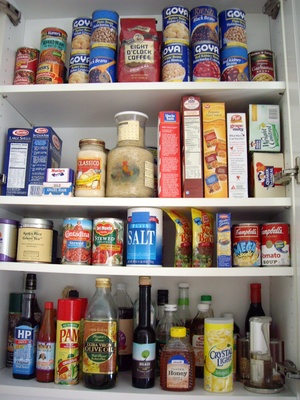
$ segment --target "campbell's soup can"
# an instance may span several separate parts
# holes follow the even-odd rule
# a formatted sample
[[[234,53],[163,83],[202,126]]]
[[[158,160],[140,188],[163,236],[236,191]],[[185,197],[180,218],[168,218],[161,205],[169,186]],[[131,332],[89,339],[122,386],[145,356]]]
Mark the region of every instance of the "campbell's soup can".
[[[189,46],[182,43],[176,43],[168,41],[162,45],[162,82],[183,82],[190,81],[190,51]]]
[[[256,224],[246,223],[241,224],[233,226],[232,238],[233,244],[233,267],[252,267],[261,266],[261,229],[260,225]]]
[[[17,243],[18,227],[18,223],[16,220],[8,219],[0,219],[0,262],[11,262],[16,260]]]
[[[74,20],[72,24],[72,32],[71,49],[74,50],[90,50],[91,37],[92,27],[92,19],[87,17],[79,17]]]
[[[239,46],[247,48],[247,41],[245,12],[237,8],[230,8],[232,9],[227,9],[219,13],[219,44],[221,49],[228,47],[234,47]]]
[[[216,8],[209,6],[204,5],[193,8],[190,13],[191,35],[191,44],[192,46],[199,42],[212,42],[219,45],[218,13]]]
[[[170,41],[183,43],[189,46],[190,38],[190,24],[189,9],[185,7],[179,5],[175,5],[164,8],[162,13],[163,31],[163,42]]]
[[[192,51],[192,73],[193,81],[220,81],[220,65],[219,46],[212,42],[199,42],[193,46]]]
[[[158,208],[147,208],[140,207],[128,209],[127,220],[127,253],[126,266],[139,266],[162,267],[162,250],[163,228],[163,211]]]
[[[269,50],[260,50],[258,51],[253,51],[248,54],[248,56],[250,79],[252,81],[276,81],[275,68],[274,53]]]
[[[204,389],[210,392],[221,393],[230,392],[233,390],[233,357],[234,353],[233,342],[233,326],[234,322],[232,318],[205,318],[204,325]]]
[[[92,264],[95,265],[122,266],[123,264],[124,233],[124,224],[122,220],[113,218],[98,218],[93,221],[93,235],[92,258]]]
[[[36,80],[36,75],[39,57],[39,50],[29,47],[21,47],[17,50],[15,62],[14,77],[13,85],[35,84]]]
[[[267,223],[262,225],[261,230],[261,238],[262,266],[291,266],[290,243],[290,228],[289,224],[283,223]]]
[[[71,264],[90,265],[92,257],[92,220],[84,218],[70,218],[64,219],[63,224],[62,258],[62,264]]]
[[[220,54],[221,81],[249,81],[249,77],[248,56],[247,49],[240,47],[230,47],[222,50]]]

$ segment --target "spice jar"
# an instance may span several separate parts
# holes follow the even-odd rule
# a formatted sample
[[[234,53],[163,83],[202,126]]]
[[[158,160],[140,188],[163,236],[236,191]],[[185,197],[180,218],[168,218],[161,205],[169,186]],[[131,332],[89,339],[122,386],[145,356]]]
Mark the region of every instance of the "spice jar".
[[[96,139],[82,139],[79,143],[80,150],[77,157],[77,166],[75,190],[75,197],[105,197],[105,181],[106,159],[105,144],[102,140]]]
[[[107,176],[106,197],[153,197],[154,191],[154,163],[153,154],[145,148],[145,126],[148,116],[142,113],[133,111],[128,111],[116,114],[115,119],[117,124],[118,138],[117,146],[109,152],[107,163]]]

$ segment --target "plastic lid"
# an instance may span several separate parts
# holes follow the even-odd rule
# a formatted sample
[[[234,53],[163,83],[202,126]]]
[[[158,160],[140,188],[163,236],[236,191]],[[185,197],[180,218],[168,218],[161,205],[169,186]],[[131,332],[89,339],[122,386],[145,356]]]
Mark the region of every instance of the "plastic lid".
[[[175,304],[165,304],[164,307],[164,311],[177,311],[177,305]]]
[[[180,288],[189,288],[189,284],[187,283],[179,283],[178,286]]]
[[[96,286],[97,288],[101,287],[106,288],[111,288],[111,279],[109,278],[96,278]]]
[[[200,311],[204,312],[209,310],[209,308],[210,308],[208,303],[201,303],[197,305],[197,306],[198,311]]]
[[[52,310],[53,308],[53,302],[49,301],[46,301],[45,304],[44,308],[46,309],[44,310],[48,309]]]
[[[9,312],[12,312],[21,313],[22,309],[22,293],[10,293],[9,302]]]
[[[0,223],[5,224],[9,224],[17,226],[18,225],[18,221],[10,219],[0,219]]]
[[[170,331],[170,335],[171,337],[180,338],[186,337],[186,328],[184,327],[177,326],[175,327],[171,327]]]
[[[210,295],[201,295],[200,301],[203,302],[212,302],[212,296]]]
[[[68,298],[66,299],[58,299],[57,310],[57,320],[66,321],[80,321],[81,319],[82,305],[82,300],[80,299],[72,298]]]
[[[123,121],[126,120],[137,120],[143,122],[148,120],[148,115],[140,112],[134,111],[123,111],[125,112],[120,112],[115,115],[114,117],[117,122]]]
[[[117,283],[116,286],[116,290],[122,290],[126,291],[127,286],[126,283]]]

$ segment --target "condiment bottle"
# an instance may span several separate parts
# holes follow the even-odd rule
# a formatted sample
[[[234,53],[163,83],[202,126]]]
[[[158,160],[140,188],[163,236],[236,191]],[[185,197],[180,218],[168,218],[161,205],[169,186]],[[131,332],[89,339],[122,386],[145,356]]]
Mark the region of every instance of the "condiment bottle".
[[[250,325],[249,321],[251,317],[265,316],[264,310],[263,310],[261,302],[261,284],[259,283],[254,283],[250,284],[250,302],[251,300],[250,306],[245,319],[245,328],[246,336],[250,334]]]
[[[55,353],[56,331],[54,316],[53,302],[45,302],[45,309],[43,318],[41,326],[38,337],[37,346],[36,373],[36,380],[39,382],[54,382],[54,365]]]
[[[75,188],[75,197],[105,197],[106,166],[106,162],[107,156],[105,150],[105,142],[98,139],[80,139],[79,146],[80,150],[77,156],[77,164]]]
[[[191,335],[190,334],[190,325],[192,321],[192,318],[189,307],[189,284],[187,283],[179,283],[178,288],[179,288],[178,309],[178,316],[182,323],[187,329],[187,336]]]
[[[142,113],[134,111],[128,111],[115,114],[115,119],[117,123],[118,137],[118,141],[117,146],[108,152],[107,165],[107,176],[106,197],[153,197],[154,193],[154,158],[152,153],[145,148],[145,126],[148,116]]]
[[[117,283],[116,287],[116,291],[113,297],[114,297],[118,307],[118,370],[120,371],[131,370],[132,362],[132,352],[133,330],[133,304],[126,290],[127,287],[125,283]]]
[[[144,389],[153,387],[155,383],[155,364],[156,342],[155,332],[150,322],[151,308],[151,277],[141,276],[139,279],[139,319],[138,326],[135,328],[133,338],[133,349],[132,372],[132,386],[138,388]]]
[[[107,389],[115,387],[117,378],[117,330],[118,310],[117,305],[111,293],[111,280],[108,278],[96,278],[96,291],[89,304],[86,312],[84,324],[83,351],[83,362],[82,377],[85,386],[92,389]]]
[[[170,331],[171,338],[163,349],[161,354],[160,383],[162,389],[173,391],[192,391],[195,385],[195,355],[192,347],[186,335],[186,327],[172,327]]]
[[[161,353],[164,347],[170,338],[170,331],[171,327],[176,326],[181,326],[182,324],[180,320],[177,315],[177,304],[164,304],[164,312],[163,316],[160,320],[156,328],[156,372],[159,377],[160,371],[160,361]]]
[[[14,341],[14,333],[15,327],[22,314],[22,293],[10,293],[9,299],[8,322],[7,342],[6,357],[6,367],[13,367],[13,361],[14,347],[13,349]]]
[[[198,311],[190,326],[190,335],[191,343],[195,353],[195,362],[196,378],[203,378],[204,374],[204,320],[209,317],[209,304],[205,303],[200,303],[197,307]]]
[[[39,327],[38,323],[34,318],[34,307],[35,295],[32,293],[25,293],[22,298],[22,314],[20,319],[15,326],[14,339],[13,375],[14,378],[19,379],[30,379],[34,378],[36,371],[36,347]]]
[[[159,289],[158,291],[157,289],[157,304],[156,323],[156,328],[161,318],[163,317],[164,313],[164,305],[168,303],[168,290],[163,289]]]
[[[210,295],[201,295],[200,299],[200,303],[205,303],[209,304],[209,317],[212,318],[214,317],[214,311],[212,307],[212,296]]]
[[[25,291],[27,293],[32,293],[35,295],[34,304],[34,317],[36,321],[40,324],[41,323],[42,313],[42,312],[39,306],[38,301],[36,297],[37,282],[37,278],[36,274],[30,273],[29,272],[26,276]]]

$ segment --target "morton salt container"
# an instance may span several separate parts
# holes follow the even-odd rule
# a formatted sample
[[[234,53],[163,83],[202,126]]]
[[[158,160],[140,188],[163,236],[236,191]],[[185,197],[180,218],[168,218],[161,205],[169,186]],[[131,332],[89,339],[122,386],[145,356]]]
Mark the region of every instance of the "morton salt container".
[[[163,226],[163,213],[161,209],[155,208],[144,208],[141,207],[135,208],[128,209],[127,226],[127,259],[126,266],[139,266],[162,267],[162,248]]]

